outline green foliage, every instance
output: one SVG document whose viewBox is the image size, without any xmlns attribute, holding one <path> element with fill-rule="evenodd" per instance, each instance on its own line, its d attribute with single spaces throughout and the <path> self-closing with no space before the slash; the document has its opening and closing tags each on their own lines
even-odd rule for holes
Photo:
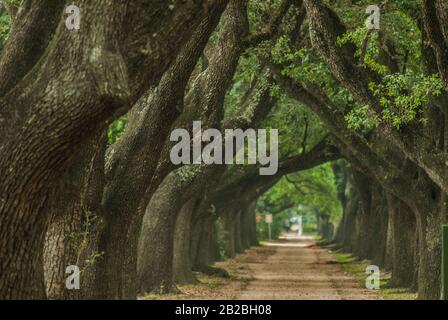
<svg viewBox="0 0 448 320">
<path fill-rule="evenodd" d="M 343 271 L 355 277 L 358 282 L 359 286 L 363 288 L 365 287 L 366 275 L 365 271 L 368 265 L 368 264 L 362 261 L 358 261 L 352 254 L 348 253 L 338 252 L 334 252 L 335 260 L 341 267 Z M 381 275 L 379 295 L 385 300 L 416 300 L 417 296 L 418 295 L 408 288 L 389 288 L 390 274 L 382 272 Z"/>
<path fill-rule="evenodd" d="M 271 239 L 278 239 L 284 229 L 284 222 L 288 220 L 288 213 L 286 212 L 282 212 L 278 214 L 273 216 L 273 222 L 271 225 Z M 264 241 L 269 239 L 269 235 L 268 226 L 266 222 L 265 221 L 265 215 L 263 215 L 262 222 L 258 223 L 257 224 L 257 237 L 260 241 Z"/>
<path fill-rule="evenodd" d="M 415 120 L 421 120 L 421 117 L 424 105 L 428 103 L 431 96 L 436 96 L 441 94 L 443 89 L 443 83 L 437 75 L 426 76 L 422 74 L 415 74 L 412 70 L 404 74 L 395 74 L 385 76 L 380 84 L 372 82 L 369 86 L 374 95 L 380 98 L 380 104 L 384 109 L 382 113 L 382 119 L 398 129 L 404 125 L 411 123 Z"/>
<path fill-rule="evenodd" d="M 228 233 L 224 227 L 224 223 L 221 217 L 218 217 L 215 223 L 216 233 L 217 237 L 217 241 L 219 257 L 220 260 L 225 260 L 227 259 L 226 254 L 226 249 Z"/>
<path fill-rule="evenodd" d="M 97 229 L 100 220 L 98 215 L 84 208 L 82 208 L 83 215 L 82 228 L 79 232 L 71 233 L 68 238 L 71 244 L 75 249 L 77 254 L 76 263 L 74 264 L 79 265 L 81 259 L 85 254 L 88 249 L 90 238 L 93 231 Z M 104 252 L 91 252 L 89 256 L 87 256 L 83 262 L 81 272 L 85 271 L 89 267 L 93 266 L 97 263 L 98 259 L 103 256 Z"/>
<path fill-rule="evenodd" d="M 9 35 L 11 26 L 11 18 L 8 14 L 8 13 L 5 9 L 4 4 L 13 5 L 18 7 L 22 1 L 23 0 L 4 0 L 0 1 L 0 52 L 4 47 Z"/>
<path fill-rule="evenodd" d="M 430 101 L 430 97 L 440 95 L 443 89 L 442 81 L 435 75 L 425 75 L 425 64 L 422 60 L 422 37 L 415 14 L 419 10 L 420 1 L 390 1 L 381 11 L 381 31 L 370 32 L 365 26 L 362 13 L 369 1 L 359 1 L 356 5 L 344 6 L 340 0 L 336 5 L 338 13 L 350 29 L 337 40 L 340 46 L 350 43 L 356 47 L 355 58 L 360 58 L 363 53 L 365 58 L 359 62 L 382 77 L 380 83 L 371 82 L 369 86 L 383 108 L 382 115 L 375 117 L 369 111 L 370 106 L 364 105 L 357 105 L 348 112 L 346 118 L 351 129 L 366 132 L 379 123 L 383 121 L 399 129 L 416 121 L 425 122 L 424 115 L 424 108 Z M 392 73 L 386 63 L 391 57 L 399 64 L 395 67 L 402 68 L 401 72 Z"/>
<path fill-rule="evenodd" d="M 356 107 L 355 99 L 350 94 L 347 89 L 340 85 L 335 79 L 319 54 L 313 48 L 302 48 L 298 50 L 292 49 L 290 39 L 285 36 L 281 36 L 278 40 L 272 50 L 272 55 L 274 62 L 284 66 L 282 74 L 302 83 L 305 87 L 314 86 L 318 87 L 337 105 L 341 106 L 341 109 L 349 110 Z M 321 126 L 316 116 L 311 123 Z"/>
<path fill-rule="evenodd" d="M 363 132 L 367 132 L 375 126 L 375 122 L 369 114 L 369 108 L 368 104 L 363 106 L 357 106 L 350 111 L 345 117 L 349 128 L 354 130 Z"/>
<path fill-rule="evenodd" d="M 280 36 L 272 50 L 272 57 L 274 62 L 278 64 L 282 64 L 287 65 L 282 72 L 282 74 L 290 77 L 301 82 L 310 83 L 325 87 L 334 83 L 332 75 L 325 64 L 315 50 L 308 48 L 302 48 L 298 50 L 292 49 L 290 39 L 286 36 Z"/>
<path fill-rule="evenodd" d="M 8 37 L 10 30 L 10 22 L 11 24 L 10 17 L 7 15 L 0 15 L 0 51 L 2 50 L 8 38 Z"/>
<path fill-rule="evenodd" d="M 329 216 L 332 222 L 337 222 L 340 218 L 342 214 L 342 208 L 338 197 L 338 193 L 335 176 L 330 163 L 303 172 L 292 174 L 282 179 L 272 188 L 259 199 L 257 205 L 257 212 L 263 214 L 270 213 L 274 213 L 273 231 L 279 232 L 282 230 L 284 221 L 294 216 L 299 214 L 303 216 L 303 222 L 308 232 L 313 232 L 316 228 L 316 222 L 315 215 L 319 213 Z M 266 234 L 266 224 L 263 222 L 258 224 L 259 235 L 262 236 Z M 290 209 L 280 211 L 284 205 L 290 205 Z"/>
<path fill-rule="evenodd" d="M 378 33 L 373 33 L 371 35 L 364 52 L 364 62 L 367 67 L 379 74 L 384 75 L 390 72 L 388 67 L 377 62 L 380 53 L 378 39 Z M 369 31 L 365 26 L 359 27 L 352 31 L 348 31 L 347 33 L 342 36 L 338 38 L 338 45 L 342 46 L 348 43 L 356 44 L 355 45 L 357 49 L 354 56 L 358 58 L 361 58 L 363 47 L 365 41 L 368 36 Z"/>
<path fill-rule="evenodd" d="M 110 124 L 108 128 L 108 140 L 109 144 L 112 144 L 116 142 L 121 139 L 121 138 L 125 132 L 125 130 L 127 122 L 127 116 L 122 116 Z"/>
</svg>

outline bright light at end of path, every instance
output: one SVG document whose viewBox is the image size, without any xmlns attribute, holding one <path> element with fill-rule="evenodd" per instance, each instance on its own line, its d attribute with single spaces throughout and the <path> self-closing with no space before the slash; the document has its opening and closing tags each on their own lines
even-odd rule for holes
<svg viewBox="0 0 448 320">
<path fill-rule="evenodd" d="M 294 233 L 287 233 L 280 237 L 279 238 L 280 242 L 265 242 L 264 245 L 266 246 L 287 247 L 297 247 L 304 248 L 309 246 L 313 242 L 314 238 L 310 236 L 299 236 Z M 282 243 L 281 240 L 287 240 L 287 242 Z"/>
<path fill-rule="evenodd" d="M 264 246 L 283 247 L 298 247 L 302 248 L 309 247 L 310 245 L 310 243 L 281 243 L 275 242 L 277 243 L 270 242 L 266 242 L 265 241 Z"/>
</svg>

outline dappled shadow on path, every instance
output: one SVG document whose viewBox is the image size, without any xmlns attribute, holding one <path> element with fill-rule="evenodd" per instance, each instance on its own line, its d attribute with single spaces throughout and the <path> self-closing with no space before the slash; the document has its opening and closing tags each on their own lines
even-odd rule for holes
<svg viewBox="0 0 448 320">
<path fill-rule="evenodd" d="M 377 292 L 362 288 L 358 281 L 350 275 L 343 272 L 331 254 L 326 250 L 319 247 L 311 237 L 298 236 L 289 232 L 277 241 L 269 241 L 262 247 L 249 250 L 235 259 L 240 269 L 244 271 L 245 285 L 239 287 L 240 292 L 233 293 L 236 299 L 248 299 L 315 300 L 374 299 L 378 299 Z M 249 274 L 250 280 L 246 281 Z"/>
</svg>

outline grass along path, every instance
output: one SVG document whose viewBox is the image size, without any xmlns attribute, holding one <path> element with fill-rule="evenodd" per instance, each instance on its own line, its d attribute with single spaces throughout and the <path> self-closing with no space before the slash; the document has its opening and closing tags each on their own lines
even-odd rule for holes
<svg viewBox="0 0 448 320">
<path fill-rule="evenodd" d="M 340 264 L 343 271 L 353 275 L 358 281 L 360 286 L 364 285 L 366 277 L 365 271 L 369 263 L 363 261 L 359 261 L 351 254 L 342 252 L 334 251 L 332 253 L 339 264 Z M 382 271 L 381 275 L 379 295 L 381 299 L 388 300 L 416 300 L 418 294 L 407 288 L 390 288 L 389 285 L 390 278 L 391 276 L 389 272 Z"/>
<path fill-rule="evenodd" d="M 169 295 L 149 295 L 142 298 L 144 299 L 244 299 L 314 300 L 321 299 L 341 300 L 350 299 L 381 299 L 377 291 L 364 289 L 354 274 L 343 270 L 342 263 L 338 262 L 335 255 L 317 245 L 311 237 L 298 237 L 291 234 L 280 240 L 269 242 L 260 247 L 252 248 L 234 259 L 224 262 L 219 262 L 215 266 L 226 269 L 231 274 L 229 278 L 207 276 L 198 274 L 199 284 L 179 287 L 181 294 Z"/>
</svg>

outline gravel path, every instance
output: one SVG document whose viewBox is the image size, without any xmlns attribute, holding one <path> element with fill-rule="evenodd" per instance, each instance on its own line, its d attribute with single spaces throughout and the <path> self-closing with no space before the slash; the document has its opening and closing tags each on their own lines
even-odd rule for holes
<svg viewBox="0 0 448 320">
<path fill-rule="evenodd" d="M 218 298 L 245 299 L 314 300 L 322 300 L 327 299 L 336 300 L 355 299 L 359 300 L 372 299 L 378 299 L 378 295 L 373 291 L 362 288 L 352 276 L 343 272 L 338 264 L 334 262 L 334 257 L 328 251 L 317 246 L 311 238 L 288 235 L 284 239 L 267 243 L 264 247 L 252 249 L 241 255 L 236 260 L 236 266 L 237 280 L 231 282 L 218 291 L 225 292 L 225 297 L 214 297 Z"/>
</svg>

